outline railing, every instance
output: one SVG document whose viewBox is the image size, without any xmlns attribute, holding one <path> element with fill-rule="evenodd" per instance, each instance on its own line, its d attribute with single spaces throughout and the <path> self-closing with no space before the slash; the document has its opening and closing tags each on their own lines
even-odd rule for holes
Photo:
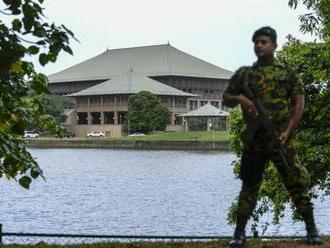
<svg viewBox="0 0 330 248">
<path fill-rule="evenodd" d="M 154 242 L 159 241 L 168 242 L 172 242 L 176 241 L 181 242 L 207 241 L 224 240 L 229 240 L 232 236 L 200 236 L 178 235 L 104 235 L 82 234 L 74 234 L 52 233 L 38 233 L 4 232 L 2 230 L 2 224 L 0 224 L 0 244 L 4 243 L 27 244 L 42 242 L 49 243 L 65 244 L 74 243 L 85 243 L 108 242 L 119 241 L 123 242 L 142 241 Z M 306 237 L 300 236 L 262 236 L 261 239 L 266 240 L 296 239 L 303 239 Z M 4 241 L 8 236 L 8 238 L 12 237 L 12 240 Z M 254 238 L 251 236 L 246 237 L 249 239 Z"/>
</svg>

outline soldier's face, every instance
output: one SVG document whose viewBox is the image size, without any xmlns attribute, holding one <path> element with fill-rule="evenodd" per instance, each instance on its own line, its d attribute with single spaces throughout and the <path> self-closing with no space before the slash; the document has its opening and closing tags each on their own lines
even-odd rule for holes
<svg viewBox="0 0 330 248">
<path fill-rule="evenodd" d="M 272 57 L 277 47 L 277 43 L 272 41 L 270 37 L 266 35 L 259 35 L 255 38 L 254 45 L 254 49 L 255 53 L 258 58 L 265 58 Z"/>
</svg>

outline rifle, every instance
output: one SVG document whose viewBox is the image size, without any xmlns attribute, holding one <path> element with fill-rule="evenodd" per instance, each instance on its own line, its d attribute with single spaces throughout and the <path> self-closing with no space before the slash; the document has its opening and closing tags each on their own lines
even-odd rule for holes
<svg viewBox="0 0 330 248">
<path fill-rule="evenodd" d="M 280 142 L 276 134 L 276 130 L 265 109 L 259 99 L 255 97 L 255 96 L 252 92 L 247 84 L 244 84 L 243 89 L 246 95 L 254 104 L 258 112 L 259 118 L 258 116 L 257 124 L 253 131 L 255 133 L 257 127 L 260 125 L 270 133 L 272 138 L 273 143 L 276 144 L 276 147 L 279 154 L 288 172 L 292 175 L 296 175 L 296 170 L 289 164 L 285 154 L 285 150 L 284 146 Z"/>
</svg>

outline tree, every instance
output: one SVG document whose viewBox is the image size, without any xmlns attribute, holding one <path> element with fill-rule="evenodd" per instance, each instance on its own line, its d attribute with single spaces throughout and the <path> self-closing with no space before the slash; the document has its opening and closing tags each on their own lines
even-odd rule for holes
<svg viewBox="0 0 330 248">
<path fill-rule="evenodd" d="M 169 120 L 170 114 L 167 108 L 162 105 L 156 96 L 147 91 L 142 91 L 137 94 L 133 95 L 129 97 L 128 106 L 128 111 L 126 121 L 126 128 L 135 131 L 147 132 L 159 130 L 166 130 L 166 125 Z"/>
<path fill-rule="evenodd" d="M 62 123 L 66 121 L 66 117 L 64 114 L 64 110 L 70 108 L 74 108 L 74 106 L 70 98 L 65 96 L 54 95 L 48 94 L 44 94 L 37 96 L 38 101 L 44 106 L 45 113 L 49 114 L 55 118 L 57 122 Z"/>
<path fill-rule="evenodd" d="M 49 62 L 55 62 L 59 53 L 63 51 L 73 54 L 69 44 L 70 38 L 74 38 L 73 33 L 63 25 L 59 26 L 45 22 L 42 7 L 43 0 L 3 0 L 0 6 L 0 14 L 6 15 L 6 22 L 0 20 L 0 177 L 4 176 L 9 179 L 17 179 L 22 187 L 29 188 L 31 181 L 36 178 L 41 174 L 41 170 L 36 162 L 26 148 L 25 143 L 21 137 L 27 127 L 34 126 L 44 130 L 48 130 L 54 133 L 61 134 L 62 130 L 60 126 L 52 116 L 45 114 L 44 107 L 37 97 L 31 97 L 31 95 L 37 96 L 45 93 L 49 93 L 47 87 L 48 80 L 46 76 L 34 70 L 34 64 L 27 60 L 34 56 L 38 56 L 40 65 L 44 66 Z"/>
<path fill-rule="evenodd" d="M 297 152 L 299 156 L 299 162 L 308 170 L 310 177 L 310 193 L 312 197 L 318 197 L 324 194 L 330 195 L 330 113 L 329 109 L 330 101 L 330 44 L 329 39 L 330 21 L 330 1 L 326 0 L 305 0 L 302 1 L 311 12 L 300 17 L 301 23 L 301 29 L 304 33 L 308 32 L 318 36 L 322 40 L 311 42 L 303 42 L 288 35 L 288 40 L 282 50 L 277 53 L 277 58 L 282 62 L 292 66 L 301 77 L 305 89 L 306 101 L 304 115 L 302 120 L 296 132 L 297 148 Z M 277 223 L 284 213 L 285 205 L 291 201 L 286 191 L 274 166 L 269 164 L 265 172 L 265 179 L 262 183 L 260 190 L 259 197 L 260 203 L 253 213 L 252 217 L 253 223 L 252 228 L 255 234 L 258 235 L 257 228 L 260 217 L 267 212 L 274 212 L 274 216 L 273 223 Z M 245 127 L 239 111 L 231 111 L 231 119 L 232 147 L 235 153 L 240 156 L 242 148 L 239 136 Z M 227 217 L 232 224 L 235 220 L 235 214 L 237 203 L 234 202 Z M 234 171 L 238 176 L 240 160 L 234 161 Z M 289 0 L 289 6 L 296 8 L 299 1 L 297 0 Z M 300 219 L 294 210 L 293 219 Z M 303 176 L 308 176 L 306 171 L 302 170 Z M 270 223 L 267 223 L 263 227 L 264 231 Z M 295 210 L 292 204 L 291 205 L 292 209 Z M 319 189 L 323 189 L 322 193 Z"/>
<path fill-rule="evenodd" d="M 330 39 L 330 0 L 289 0 L 289 6 L 295 9 L 299 5 L 297 4 L 302 3 L 310 12 L 300 16 L 299 19 L 301 23 L 300 30 L 304 33 L 309 33 L 313 34 L 317 36 L 323 40 Z"/>
<path fill-rule="evenodd" d="M 279 59 L 289 64 L 296 66 L 296 70 L 300 75 L 304 85 L 306 96 L 306 105 L 302 121 L 297 131 L 297 135 L 299 143 L 298 148 L 300 151 L 302 163 L 307 167 L 312 177 L 312 186 L 320 186 L 325 189 L 330 189 L 330 149 L 329 145 L 330 141 L 330 113 L 329 109 L 330 103 L 330 42 L 318 42 L 304 43 L 289 36 L 289 41 L 283 48 L 278 55 Z"/>
</svg>

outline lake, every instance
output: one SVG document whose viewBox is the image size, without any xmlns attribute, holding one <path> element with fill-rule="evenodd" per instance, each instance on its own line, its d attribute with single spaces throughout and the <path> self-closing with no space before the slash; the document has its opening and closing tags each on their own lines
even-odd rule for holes
<svg viewBox="0 0 330 248">
<path fill-rule="evenodd" d="M 233 227 L 228 225 L 226 220 L 227 210 L 238 193 L 240 188 L 240 181 L 235 179 L 232 172 L 231 161 L 235 158 L 234 154 L 226 152 L 155 151 L 120 150 L 100 149 L 29 149 L 44 171 L 46 181 L 39 179 L 32 183 L 30 190 L 22 189 L 17 183 L 4 179 L 0 180 L 1 191 L 0 212 L 0 221 L 3 225 L 3 231 L 12 232 L 72 233 L 81 234 L 151 235 L 232 235 Z M 267 235 L 305 235 L 304 226 L 301 222 L 293 223 L 290 218 L 291 211 L 287 210 L 285 217 L 278 226 L 270 226 Z M 322 234 L 330 234 L 330 226 L 328 222 L 330 217 L 329 198 L 315 201 L 315 212 L 317 223 Z M 271 220 L 272 214 L 267 214 L 263 221 Z"/>
</svg>

